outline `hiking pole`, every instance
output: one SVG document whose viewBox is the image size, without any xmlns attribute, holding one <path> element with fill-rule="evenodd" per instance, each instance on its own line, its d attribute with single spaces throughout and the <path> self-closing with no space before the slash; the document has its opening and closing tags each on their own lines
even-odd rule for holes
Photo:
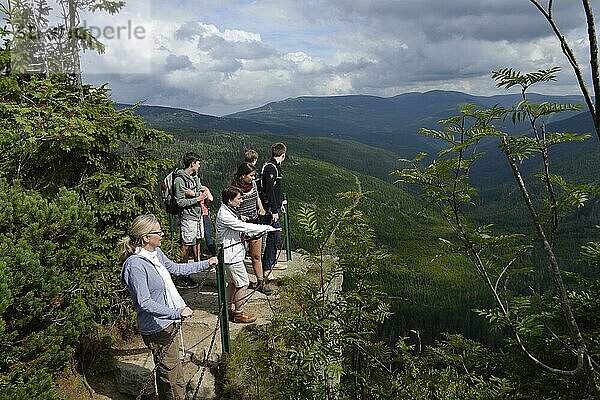
<svg viewBox="0 0 600 400">
<path fill-rule="evenodd" d="M 289 227 L 289 216 L 288 218 L 289 203 L 287 202 L 287 198 L 286 193 L 283 193 L 283 199 L 286 204 L 284 215 L 285 238 L 286 246 L 286 261 L 290 261 L 292 260 L 291 249 L 291 241 Z"/>
<path fill-rule="evenodd" d="M 170 247 L 170 249 L 171 253 L 173 249 L 174 235 L 175 225 L 174 216 L 173 214 L 167 213 L 167 216 L 169 224 Z"/>
<path fill-rule="evenodd" d="M 182 325 L 181 323 L 179 326 L 180 345 L 181 357 L 182 360 L 185 360 L 186 355 L 185 351 L 184 340 Z"/>
<path fill-rule="evenodd" d="M 228 309 L 225 278 L 224 261 L 224 250 L 222 245 L 219 245 L 218 252 L 218 264 L 216 269 L 217 279 L 218 298 L 220 318 L 222 353 L 230 353 L 230 343 L 229 324 Z"/>
</svg>

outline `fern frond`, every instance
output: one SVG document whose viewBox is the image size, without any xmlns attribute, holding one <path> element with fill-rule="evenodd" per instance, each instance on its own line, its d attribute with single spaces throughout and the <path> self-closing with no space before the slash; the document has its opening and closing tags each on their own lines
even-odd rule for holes
<svg viewBox="0 0 600 400">
<path fill-rule="evenodd" d="M 542 82 L 555 81 L 556 79 L 556 74 L 561 68 L 556 66 L 548 69 L 541 69 L 537 71 L 524 74 L 511 68 L 506 68 L 495 71 L 492 71 L 492 79 L 496 81 L 496 86 L 508 89 L 514 86 L 521 86 L 522 88 L 526 88 L 536 83 Z"/>
<path fill-rule="evenodd" d="M 422 134 L 426 136 L 434 137 L 439 138 L 451 143 L 454 143 L 455 140 L 454 135 L 448 132 L 437 130 L 425 128 L 422 128 L 418 131 Z"/>
</svg>

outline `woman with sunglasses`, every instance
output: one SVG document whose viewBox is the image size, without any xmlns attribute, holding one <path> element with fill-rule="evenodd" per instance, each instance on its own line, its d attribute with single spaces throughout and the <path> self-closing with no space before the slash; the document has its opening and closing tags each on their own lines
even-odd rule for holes
<svg viewBox="0 0 600 400">
<path fill-rule="evenodd" d="M 192 316 L 193 312 L 182 299 L 171 279 L 171 275 L 187 275 L 206 270 L 219 262 L 215 256 L 208 260 L 191 263 L 173 263 L 160 249 L 161 239 L 164 234 L 156 217 L 152 213 L 136 217 L 129 230 L 129 235 L 124 237 L 119 241 L 120 261 L 122 265 L 122 279 L 132 296 L 137 314 L 137 324 L 145 344 L 152 350 L 155 363 L 157 367 L 157 385 L 159 399 L 185 399 L 185 389 L 179 353 L 179 337 L 177 330 L 182 319 Z"/>
</svg>

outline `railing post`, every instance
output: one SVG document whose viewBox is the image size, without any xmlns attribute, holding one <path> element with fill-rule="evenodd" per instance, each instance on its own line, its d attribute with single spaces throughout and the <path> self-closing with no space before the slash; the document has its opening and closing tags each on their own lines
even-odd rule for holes
<svg viewBox="0 0 600 400">
<path fill-rule="evenodd" d="M 222 353 L 230 353 L 230 344 L 229 323 L 228 310 L 226 286 L 224 264 L 224 253 L 222 245 L 220 245 L 218 251 L 218 265 L 216 270 L 217 276 L 217 282 L 218 298 L 220 317 L 221 342 L 222 346 Z"/>
<path fill-rule="evenodd" d="M 286 257 L 287 261 L 291 261 L 292 260 L 291 249 L 291 242 L 289 226 L 289 204 L 287 201 L 287 197 L 285 193 L 284 192 L 283 197 L 283 198 L 286 204 L 284 216 L 285 239 L 286 243 Z"/>
</svg>

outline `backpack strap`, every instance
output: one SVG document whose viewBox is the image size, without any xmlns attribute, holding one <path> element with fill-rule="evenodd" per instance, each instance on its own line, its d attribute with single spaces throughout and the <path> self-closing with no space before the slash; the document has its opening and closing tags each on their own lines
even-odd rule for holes
<svg viewBox="0 0 600 400">
<path fill-rule="evenodd" d="M 279 170 L 275 164 L 269 161 L 264 164 L 263 165 L 261 171 L 261 179 L 264 174 L 265 169 L 267 165 L 271 165 L 275 168 L 277 176 L 275 177 L 277 178 L 281 178 L 279 175 Z"/>
</svg>

